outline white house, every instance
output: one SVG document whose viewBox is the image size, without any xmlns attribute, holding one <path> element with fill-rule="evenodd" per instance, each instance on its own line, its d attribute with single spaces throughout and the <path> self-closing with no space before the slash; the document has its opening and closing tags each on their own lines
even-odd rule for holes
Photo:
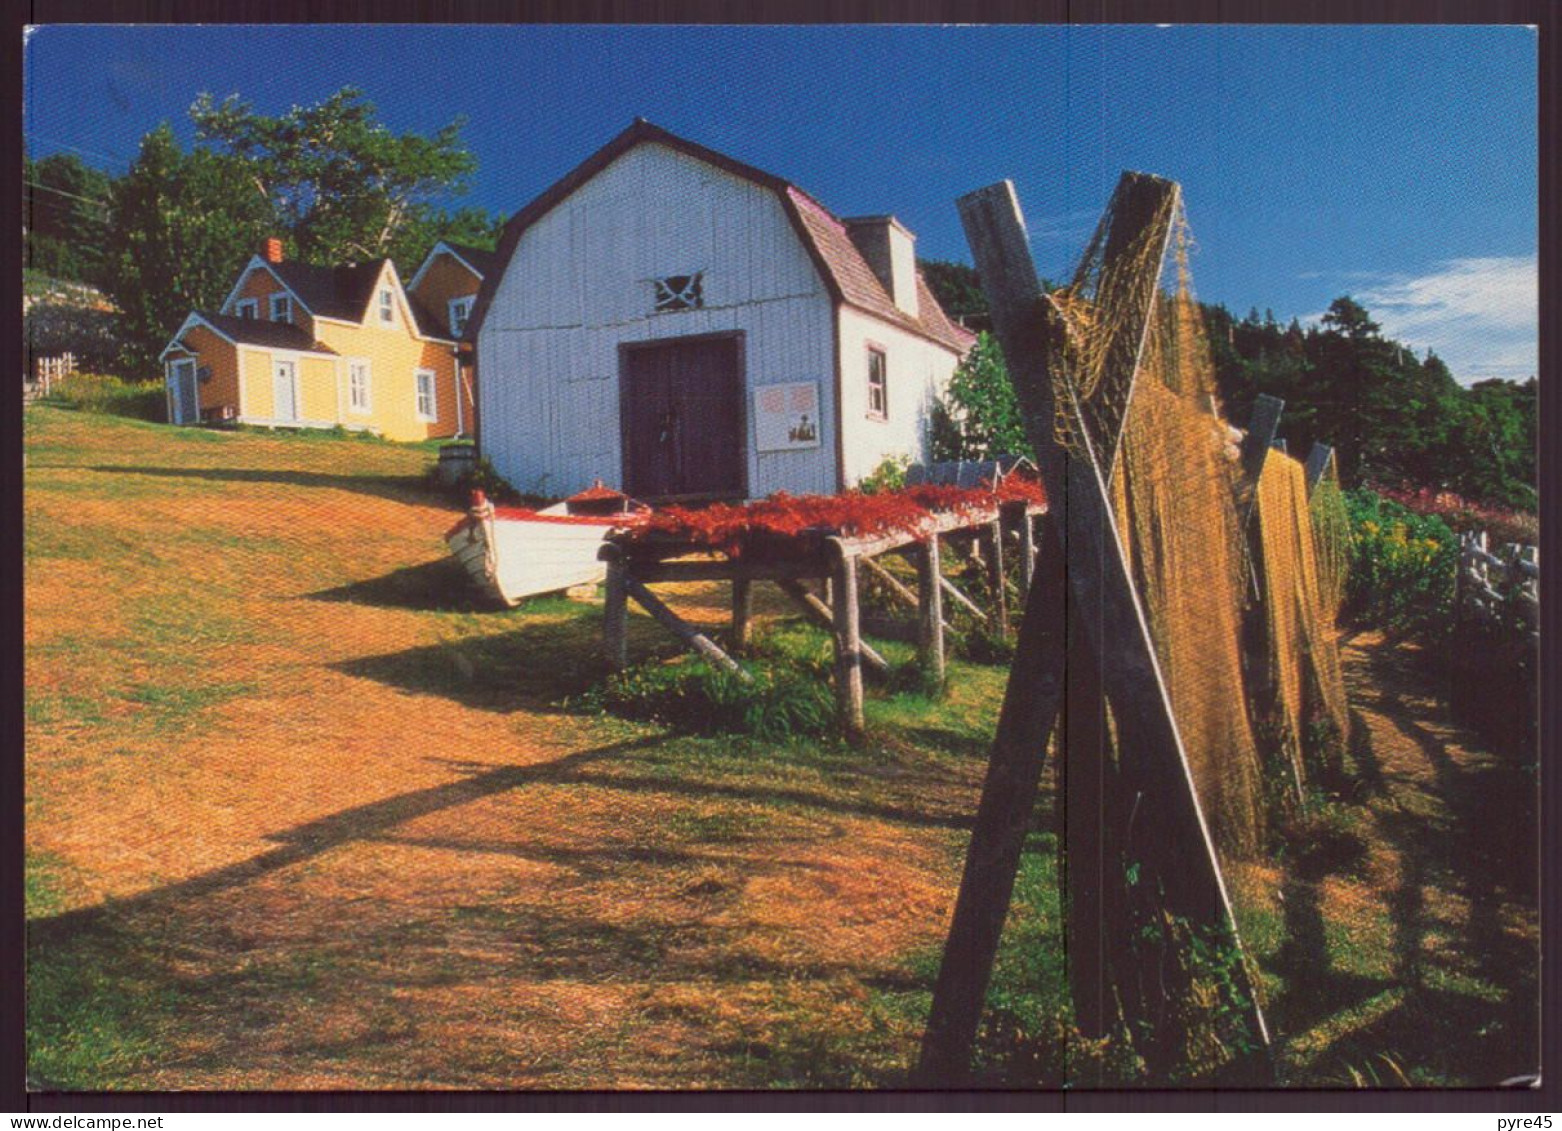
<svg viewBox="0 0 1562 1131">
<path fill-rule="evenodd" d="M 501 237 L 496 268 L 485 276 L 467 331 L 480 367 L 477 421 L 479 449 L 518 490 L 558 496 L 583 489 L 598 477 L 644 499 L 755 498 L 775 492 L 832 493 L 857 482 L 889 456 L 926 457 L 931 407 L 975 337 L 948 320 L 915 268 L 914 236 L 890 215 L 839 220 L 809 195 L 784 181 L 638 120 L 513 217 Z"/>
</svg>

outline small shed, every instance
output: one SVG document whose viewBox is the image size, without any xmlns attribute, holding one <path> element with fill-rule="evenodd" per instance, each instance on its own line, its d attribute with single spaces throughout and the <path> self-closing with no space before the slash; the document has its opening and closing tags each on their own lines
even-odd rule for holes
<svg viewBox="0 0 1562 1131">
<path fill-rule="evenodd" d="M 482 373 L 478 391 L 479 449 L 518 490 L 567 496 L 601 478 L 647 500 L 749 499 L 777 492 L 829 494 L 854 485 L 888 458 L 927 459 L 932 408 L 975 337 L 946 316 L 916 268 L 914 235 L 891 215 L 841 219 L 791 183 L 638 120 L 511 218 L 501 238 L 495 269 L 485 276 L 468 329 Z"/>
</svg>

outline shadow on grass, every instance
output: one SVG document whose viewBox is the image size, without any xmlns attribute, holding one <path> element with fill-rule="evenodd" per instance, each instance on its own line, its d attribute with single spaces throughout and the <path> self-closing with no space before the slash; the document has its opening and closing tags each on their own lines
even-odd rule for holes
<svg viewBox="0 0 1562 1131">
<path fill-rule="evenodd" d="M 269 484 L 297 487 L 355 492 L 414 505 L 450 506 L 450 499 L 429 486 L 422 476 L 392 476 L 352 475 L 285 469 L 229 468 L 188 468 L 96 465 L 84 469 L 114 475 L 132 475 L 201 480 L 224 483 Z"/>
<path fill-rule="evenodd" d="M 605 673 L 601 644 L 601 610 L 590 610 L 555 620 L 531 620 L 512 632 L 464 639 L 331 664 L 333 669 L 358 678 L 370 679 L 404 691 L 447 698 L 471 708 L 504 713 L 525 709 L 556 709 L 566 698 L 584 693 Z"/>
<path fill-rule="evenodd" d="M 929 979 L 882 960 L 828 956 L 762 944 L 746 894 L 755 880 L 802 875 L 823 865 L 771 847 L 753 807 L 777 801 L 804 809 L 800 831 L 777 831 L 782 841 L 832 839 L 834 826 L 816 815 L 837 812 L 914 824 L 946 824 L 912 804 L 809 789 L 649 778 L 637 768 L 669 740 L 653 737 L 601 746 L 530 766 L 450 762 L 459 779 L 349 808 L 273 835 L 276 846 L 251 858 L 126 899 L 33 920 L 28 929 L 30 1068 L 36 1086 L 74 1089 L 124 1086 L 153 1072 L 174 1086 L 213 1071 L 280 1085 L 336 1073 L 363 1086 L 598 1086 L 625 1073 L 658 1072 L 670 1084 L 857 1086 L 894 1083 L 915 1035 L 903 1020 L 891 1041 L 875 994 L 894 997 L 902 1014 L 918 1014 Z M 624 836 L 575 836 L 566 824 L 534 829 L 524 822 L 502 840 L 468 833 L 453 810 L 509 791 L 574 786 L 664 793 L 663 818 Z M 547 868 L 517 872 L 521 886 L 432 887 L 432 897 L 387 913 L 381 898 L 341 886 L 322 857 L 356 843 L 449 853 L 452 869 L 468 854 L 501 855 Z M 625 1025 L 672 1033 L 680 1055 L 661 1065 L 621 1039 Z M 559 1012 L 553 994 L 578 995 L 582 986 L 598 987 L 575 1008 Z M 622 1011 L 605 1027 L 591 1019 L 599 999 Z M 710 803 L 724 798 L 745 803 L 723 824 Z M 807 926 L 762 896 L 760 906 L 800 931 Z M 682 769 L 705 777 L 718 769 L 697 758 Z M 843 1011 L 836 996 L 844 986 L 862 1002 Z M 603 884 L 634 893 L 602 904 Z M 752 764 L 734 760 L 726 772 L 754 776 Z M 449 1019 L 452 1037 L 430 1039 Z M 704 1058 L 699 1070 L 684 1066 L 684 1056 Z M 286 870 L 288 878 L 250 890 Z"/>
<path fill-rule="evenodd" d="M 1327 921 L 1321 897 L 1327 880 L 1357 871 L 1355 855 L 1325 838 L 1290 860 L 1282 889 L 1286 938 L 1270 965 L 1286 982 L 1273 1011 L 1279 1028 L 1313 1047 L 1303 1082 L 1328 1085 L 1434 1083 L 1487 1087 L 1537 1069 L 1539 1047 L 1538 952 L 1531 934 L 1518 926 L 1535 913 L 1535 801 L 1533 783 L 1517 768 L 1484 752 L 1475 736 L 1449 726 L 1406 649 L 1385 643 L 1366 650 L 1353 693 L 1359 700 L 1350 755 L 1366 805 L 1348 807 L 1370 825 L 1372 838 L 1392 850 L 1392 876 L 1351 912 L 1360 922 Z M 1423 764 L 1402 752 L 1389 777 L 1372 742 L 1365 711 L 1408 738 Z M 1371 942 L 1374 916 L 1388 928 L 1386 945 Z M 1386 976 L 1372 977 L 1355 967 L 1386 968 Z M 1353 925 L 1369 933 L 1353 940 L 1345 934 Z"/>
<path fill-rule="evenodd" d="M 308 599 L 405 610 L 446 612 L 483 612 L 500 610 L 499 604 L 484 599 L 471 583 L 465 571 L 453 557 L 445 557 L 414 566 L 405 567 L 383 576 L 309 594 Z"/>
</svg>

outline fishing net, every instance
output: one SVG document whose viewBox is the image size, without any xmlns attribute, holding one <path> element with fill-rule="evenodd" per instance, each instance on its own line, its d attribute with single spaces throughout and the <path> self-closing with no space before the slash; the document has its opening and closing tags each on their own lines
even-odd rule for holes
<svg viewBox="0 0 1562 1131">
<path fill-rule="evenodd" d="M 1344 601 L 1350 555 L 1350 521 L 1339 479 L 1334 455 L 1330 451 L 1317 481 L 1312 485 L 1309 507 L 1317 558 L 1320 593 L 1324 610 L 1330 618 L 1337 618 Z"/>
<path fill-rule="evenodd" d="M 1276 709 L 1289 737 L 1289 750 L 1299 784 L 1307 778 L 1302 759 L 1304 751 L 1317 751 L 1330 734 L 1338 739 L 1346 734 L 1348 713 L 1335 633 L 1336 606 L 1326 589 L 1312 523 L 1304 468 L 1297 460 L 1272 449 L 1266 455 L 1258 483 L 1257 515 L 1269 657 L 1269 689 Z"/>
<path fill-rule="evenodd" d="M 1244 570 L 1242 534 L 1233 499 L 1239 467 L 1230 458 L 1227 427 L 1217 410 L 1212 362 L 1188 273 L 1186 225 L 1178 216 L 1171 236 L 1177 275 L 1172 288 L 1156 292 L 1137 380 L 1126 413 L 1111 485 L 1116 522 L 1144 607 L 1200 801 L 1217 846 L 1227 855 L 1250 856 L 1259 848 L 1264 829 L 1262 770 L 1245 707 L 1241 650 Z"/>
<path fill-rule="evenodd" d="M 1168 231 L 1182 219 L 1177 193 L 1160 191 L 1158 178 L 1126 173 L 1123 183 L 1105 211 L 1070 283 L 1048 296 L 1068 329 L 1062 354 L 1052 371 L 1057 407 L 1055 430 L 1057 441 L 1068 450 L 1078 451 L 1078 427 L 1087 426 L 1099 457 L 1109 462 L 1111 441 L 1119 435 L 1133 383 L 1141 327 L 1156 296 L 1166 252 Z M 1071 398 L 1079 406 L 1081 419 L 1077 421 L 1070 409 Z"/>
</svg>

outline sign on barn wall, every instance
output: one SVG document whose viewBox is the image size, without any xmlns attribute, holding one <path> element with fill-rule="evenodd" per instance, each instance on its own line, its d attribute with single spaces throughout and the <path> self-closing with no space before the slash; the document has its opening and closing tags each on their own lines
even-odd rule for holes
<svg viewBox="0 0 1562 1131">
<path fill-rule="evenodd" d="M 815 381 L 768 385 L 754 390 L 754 414 L 757 450 L 762 452 L 817 448 L 820 444 L 819 383 Z"/>
</svg>

